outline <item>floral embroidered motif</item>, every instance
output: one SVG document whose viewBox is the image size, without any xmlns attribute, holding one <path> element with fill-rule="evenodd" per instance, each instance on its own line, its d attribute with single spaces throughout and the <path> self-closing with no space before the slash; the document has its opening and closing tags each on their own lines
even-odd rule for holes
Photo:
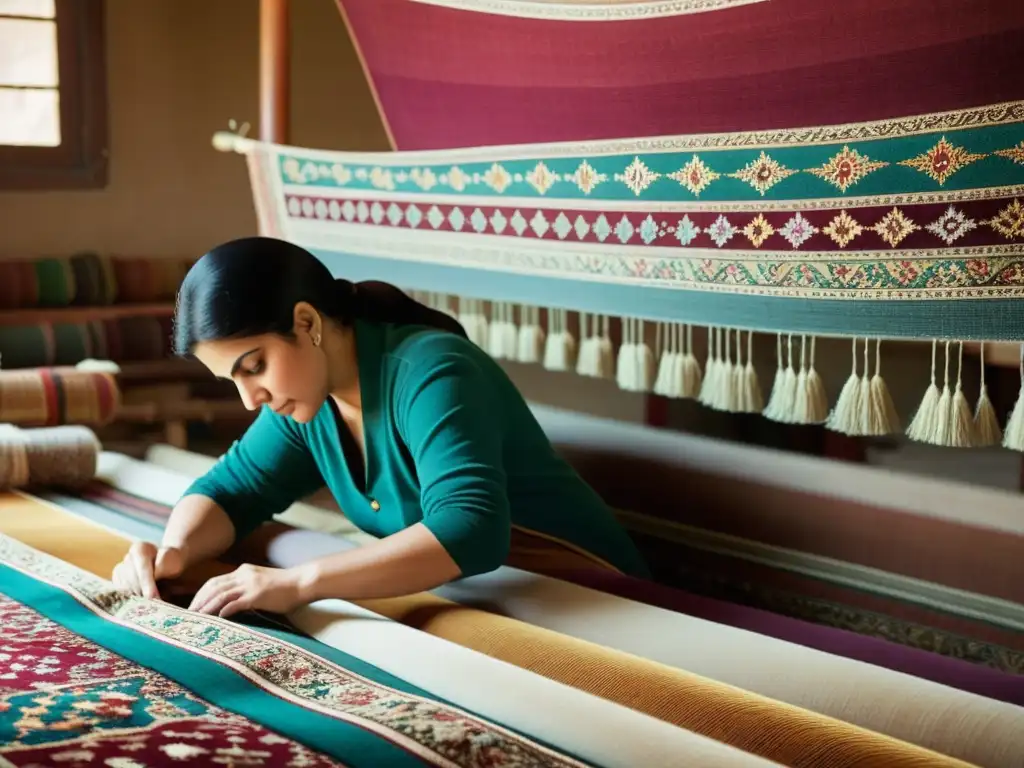
<svg viewBox="0 0 1024 768">
<path fill-rule="evenodd" d="M 898 208 L 894 208 L 875 224 L 872 228 L 885 242 L 894 247 L 912 232 L 921 228 L 908 218 Z"/>
<path fill-rule="evenodd" d="M 489 169 L 483 175 L 483 180 L 485 184 L 499 194 L 501 194 L 512 184 L 512 177 L 504 167 L 497 163 L 493 163 Z"/>
<path fill-rule="evenodd" d="M 994 230 L 1008 239 L 1024 237 L 1024 207 L 1016 197 L 1008 206 L 999 211 L 998 215 L 987 222 Z"/>
<path fill-rule="evenodd" d="M 749 184 L 763 196 L 771 187 L 788 177 L 798 172 L 785 167 L 773 159 L 762 150 L 758 158 L 752 161 L 735 173 L 727 174 L 732 178 L 737 178 Z"/>
<path fill-rule="evenodd" d="M 709 169 L 699 157 L 694 155 L 689 162 L 679 170 L 669 174 L 668 177 L 678 182 L 693 194 L 697 196 L 715 180 L 719 179 L 721 175 Z"/>
<path fill-rule="evenodd" d="M 994 151 L 994 154 L 1011 160 L 1016 163 L 1024 165 L 1024 139 L 1020 143 L 1015 146 L 1008 149 Z"/>
<path fill-rule="evenodd" d="M 624 172 L 615 176 L 616 180 L 621 181 L 637 196 L 641 194 L 655 181 L 661 177 L 659 173 L 651 171 L 643 161 L 637 155 Z"/>
<path fill-rule="evenodd" d="M 724 246 L 739 230 L 730 223 L 724 215 L 719 215 L 711 227 L 706 230 L 708 234 L 718 247 Z"/>
<path fill-rule="evenodd" d="M 548 191 L 558 179 L 557 175 L 553 174 L 547 166 L 541 161 L 526 175 L 526 181 L 542 195 L 546 194 Z"/>
<path fill-rule="evenodd" d="M 437 185 L 438 180 L 436 174 L 429 168 L 422 169 L 420 168 L 413 168 L 409 173 L 410 179 L 419 187 L 425 191 L 428 191 Z"/>
<path fill-rule="evenodd" d="M 458 192 L 464 191 L 471 181 L 471 177 L 464 172 L 457 166 L 452 166 L 447 173 L 442 176 L 442 182 L 446 183 L 454 190 Z"/>
<path fill-rule="evenodd" d="M 746 236 L 753 244 L 758 249 L 775 231 L 771 224 L 766 220 L 761 213 L 756 218 L 747 224 L 743 231 Z"/>
<path fill-rule="evenodd" d="M 583 768 L 580 762 L 444 703 L 403 692 L 361 676 L 298 647 L 232 623 L 189 612 L 161 602 L 131 597 L 115 591 L 110 583 L 0 534 L 0 561 L 59 585 L 98 611 L 156 637 L 173 642 L 177 647 L 199 651 L 207 658 L 242 666 L 249 681 L 269 693 L 307 702 L 341 720 L 358 724 L 373 724 L 376 734 L 415 751 L 435 765 L 444 760 L 463 766 L 483 764 L 527 768 Z"/>
<path fill-rule="evenodd" d="M 978 224 L 952 205 L 936 220 L 924 228 L 943 240 L 947 245 L 951 245 L 957 240 L 964 236 L 967 232 L 976 228 Z"/>
<path fill-rule="evenodd" d="M 675 235 L 681 245 L 685 246 L 691 243 L 701 231 L 700 227 L 696 226 L 688 216 L 684 215 L 679 221 L 675 228 Z"/>
<path fill-rule="evenodd" d="M 899 165 L 910 167 L 919 171 L 936 181 L 941 186 L 955 173 L 970 164 L 985 157 L 985 154 L 970 153 L 964 148 L 952 144 L 943 136 L 936 145 L 926 152 L 907 160 L 900 161 Z"/>
<path fill-rule="evenodd" d="M 588 195 L 601 183 L 607 180 L 607 175 L 596 171 L 590 163 L 584 160 L 579 165 L 570 178 L 583 193 Z"/>
<path fill-rule="evenodd" d="M 847 146 L 843 146 L 842 150 L 827 161 L 821 167 L 807 169 L 807 172 L 825 180 L 837 187 L 843 193 L 871 172 L 890 165 L 886 162 L 873 161 L 856 150 L 852 150 Z"/>
<path fill-rule="evenodd" d="M 811 224 L 798 211 L 794 216 L 789 219 L 783 227 L 779 230 L 779 234 L 787 240 L 792 246 L 795 249 L 818 232 L 818 229 Z"/>
<path fill-rule="evenodd" d="M 25 606 L 0 595 L 0 755 L 12 765 L 74 765 L 139 766 L 132 756 L 150 755 L 161 764 L 187 759 L 190 765 L 213 767 L 218 765 L 277 766 L 284 768 L 328 768 L 340 764 L 245 718 L 210 704 L 176 683 L 76 635 Z"/>
<path fill-rule="evenodd" d="M 861 234 L 863 229 L 859 223 L 843 209 L 830 222 L 822 231 L 827 235 L 842 248 L 849 244 L 853 239 Z"/>
</svg>

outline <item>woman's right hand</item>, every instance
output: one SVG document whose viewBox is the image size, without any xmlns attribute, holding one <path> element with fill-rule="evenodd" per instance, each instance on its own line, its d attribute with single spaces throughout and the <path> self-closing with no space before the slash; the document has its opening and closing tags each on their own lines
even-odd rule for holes
<svg viewBox="0 0 1024 768">
<path fill-rule="evenodd" d="M 149 542 L 134 542 L 125 557 L 114 569 L 112 579 L 114 585 L 120 591 L 153 599 L 159 599 L 159 594 L 156 584 L 160 580 L 177 577 L 183 572 L 185 564 L 185 556 L 181 548 L 173 547 L 159 547 Z"/>
</svg>

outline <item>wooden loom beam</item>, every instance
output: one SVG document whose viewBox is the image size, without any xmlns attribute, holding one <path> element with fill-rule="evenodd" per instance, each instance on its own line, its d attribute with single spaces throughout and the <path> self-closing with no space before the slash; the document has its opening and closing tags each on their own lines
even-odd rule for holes
<svg viewBox="0 0 1024 768">
<path fill-rule="evenodd" d="M 259 133 L 261 140 L 285 145 L 289 140 L 290 96 L 290 25 L 288 0 L 260 0 L 259 35 L 259 86 L 260 118 Z"/>
</svg>

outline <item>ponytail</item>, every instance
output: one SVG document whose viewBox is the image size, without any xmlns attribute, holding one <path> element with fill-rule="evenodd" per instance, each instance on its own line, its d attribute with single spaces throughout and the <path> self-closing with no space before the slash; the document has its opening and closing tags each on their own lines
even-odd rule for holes
<svg viewBox="0 0 1024 768">
<path fill-rule="evenodd" d="M 401 325 L 423 325 L 467 337 L 467 333 L 459 321 L 444 312 L 429 307 L 415 300 L 393 285 L 378 281 L 364 281 L 356 284 L 341 278 L 335 280 L 338 314 L 352 318 Z"/>
</svg>

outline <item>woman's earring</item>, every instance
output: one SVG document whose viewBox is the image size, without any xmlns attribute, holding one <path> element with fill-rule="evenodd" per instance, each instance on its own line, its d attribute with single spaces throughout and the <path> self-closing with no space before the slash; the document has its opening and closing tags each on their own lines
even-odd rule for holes
<svg viewBox="0 0 1024 768">
<path fill-rule="evenodd" d="M 321 339 L 320 335 L 318 332 L 313 338 L 313 342 L 314 346 L 319 347 Z"/>
</svg>

